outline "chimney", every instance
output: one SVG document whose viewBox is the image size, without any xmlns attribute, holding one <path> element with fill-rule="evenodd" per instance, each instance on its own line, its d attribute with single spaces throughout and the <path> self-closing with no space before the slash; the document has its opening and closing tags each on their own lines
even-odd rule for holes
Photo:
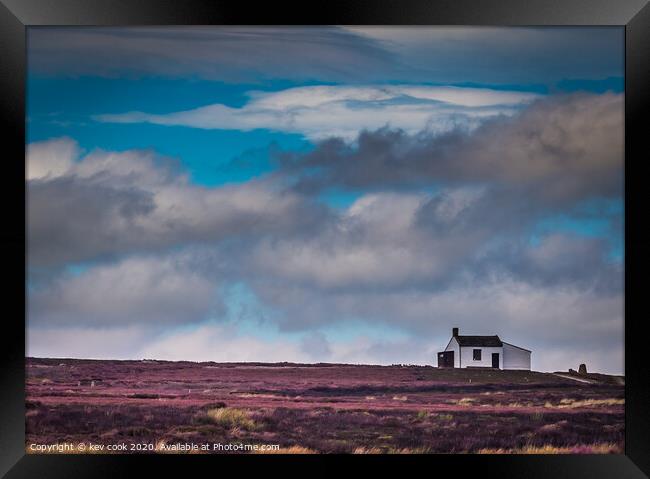
<svg viewBox="0 0 650 479">
<path fill-rule="evenodd" d="M 459 334 L 459 328 L 455 327 L 453 328 L 452 329 L 452 333 L 453 337 L 457 337 Z"/>
</svg>

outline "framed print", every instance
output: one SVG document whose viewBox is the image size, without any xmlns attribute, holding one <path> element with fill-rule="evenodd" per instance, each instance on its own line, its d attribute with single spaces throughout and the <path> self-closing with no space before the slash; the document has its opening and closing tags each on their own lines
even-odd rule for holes
<svg viewBox="0 0 650 479">
<path fill-rule="evenodd" d="M 193 465 L 288 470 L 319 467 L 433 467 L 435 471 L 501 477 L 646 477 L 650 471 L 647 368 L 642 317 L 632 307 L 640 294 L 635 193 L 648 147 L 641 117 L 648 109 L 650 7 L 644 2 L 389 1 L 329 2 L 318 9 L 275 2 L 257 6 L 227 2 L 144 2 L 1 0 L 3 124 L 6 138 L 4 197 L 9 220 L 2 239 L 8 266 L 6 296 L 11 308 L 5 318 L 0 445 L 1 471 L 8 477 L 133 476 L 137 467 L 149 474 L 186 474 Z"/>
</svg>

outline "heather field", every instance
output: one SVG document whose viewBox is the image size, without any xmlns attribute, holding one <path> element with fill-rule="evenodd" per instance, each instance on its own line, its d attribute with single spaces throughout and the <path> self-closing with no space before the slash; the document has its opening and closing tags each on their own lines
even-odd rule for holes
<svg viewBox="0 0 650 479">
<path fill-rule="evenodd" d="M 582 381 L 547 373 L 481 370 L 448 370 L 419 366 L 318 365 L 235 363 L 226 364 L 152 361 L 113 361 L 38 359 L 27 359 L 26 449 L 28 453 L 62 452 L 44 447 L 59 444 L 85 445 L 65 452 L 103 453 L 182 452 L 254 452 L 251 447 L 279 447 L 279 453 L 620 453 L 624 450 L 624 378 L 600 375 L 575 376 Z M 240 450 L 217 449 L 215 445 L 240 445 Z M 117 451 L 107 451 L 107 446 L 123 448 Z M 105 446 L 88 451 L 88 445 Z"/>
</svg>

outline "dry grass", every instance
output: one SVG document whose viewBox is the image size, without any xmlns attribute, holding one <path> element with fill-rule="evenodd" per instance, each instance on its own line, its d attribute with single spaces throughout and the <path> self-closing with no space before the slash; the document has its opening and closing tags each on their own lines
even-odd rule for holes
<svg viewBox="0 0 650 479">
<path fill-rule="evenodd" d="M 608 406 L 625 405 L 625 399 L 608 398 L 604 399 L 594 399 L 578 400 L 569 398 L 565 398 L 560 400 L 559 404 L 553 404 L 549 401 L 545 401 L 544 408 L 551 409 L 557 409 L 593 407 L 601 407 Z"/>
<path fill-rule="evenodd" d="M 383 451 L 379 448 L 375 447 L 368 448 L 364 447 L 359 447 L 355 449 L 354 448 L 353 454 L 382 454 Z"/>
<path fill-rule="evenodd" d="M 256 423 L 249 417 L 249 413 L 245 410 L 233 408 L 218 408 L 208 410 L 206 414 L 215 423 L 226 427 L 239 428 L 248 430 L 252 430 L 256 428 Z"/>
<path fill-rule="evenodd" d="M 478 454 L 573 454 L 577 453 L 596 454 L 617 454 L 622 453 L 621 447 L 617 444 L 605 443 L 600 443 L 596 444 L 575 446 L 561 447 L 551 445 L 535 446 L 530 445 L 514 449 L 491 449 L 487 448 L 477 451 Z"/>
<path fill-rule="evenodd" d="M 303 446 L 295 445 L 293 446 L 285 447 L 278 450 L 266 449 L 268 450 L 258 450 L 254 452 L 257 454 L 317 454 L 318 452 Z"/>
<path fill-rule="evenodd" d="M 563 420 L 555 423 L 547 424 L 539 428 L 540 433 L 541 432 L 553 432 L 561 430 L 564 426 L 568 425 L 568 421 L 567 420 Z"/>
<path fill-rule="evenodd" d="M 523 408 L 530 407 L 533 406 L 529 403 L 523 404 L 525 403 L 516 402 L 512 402 L 510 403 L 496 403 L 493 407 L 500 408 Z"/>
<path fill-rule="evenodd" d="M 535 412 L 530 415 L 531 420 L 538 422 L 543 420 L 544 418 L 544 413 L 540 412 Z"/>
<path fill-rule="evenodd" d="M 430 453 L 430 448 L 390 448 L 386 450 L 383 450 L 377 447 L 359 447 L 353 450 L 353 454 L 385 454 L 383 453 L 392 454 L 425 454 Z"/>
<path fill-rule="evenodd" d="M 440 413 L 433 416 L 431 416 L 435 419 L 442 421 L 451 421 L 455 418 L 454 417 L 452 414 L 448 414 Z"/>
<path fill-rule="evenodd" d="M 606 399 L 590 399 L 584 400 L 562 399 L 559 405 L 554 407 L 561 408 L 575 408 L 601 406 L 607 406 L 624 405 L 626 400 L 622 399 L 608 398 Z"/>
<path fill-rule="evenodd" d="M 389 448 L 387 451 L 388 454 L 427 454 L 432 453 L 430 449 L 426 447 L 418 447 L 414 448 Z"/>
<path fill-rule="evenodd" d="M 417 413 L 416 418 L 420 420 L 426 419 L 429 415 L 429 412 L 427 411 L 422 410 Z"/>
<path fill-rule="evenodd" d="M 568 398 L 566 399 L 561 399 L 559 404 L 554 404 L 548 401 L 545 402 L 543 407 L 549 409 L 581 408 L 590 407 L 601 407 L 621 405 L 626 404 L 624 399 L 609 398 L 605 399 L 595 399 L 577 400 Z M 492 407 L 499 408 L 522 408 L 533 407 L 534 405 L 530 403 L 510 402 L 512 403 L 497 403 Z M 463 398 L 456 401 L 452 401 L 452 403 L 460 405 L 471 405 L 474 400 L 470 398 Z"/>
</svg>

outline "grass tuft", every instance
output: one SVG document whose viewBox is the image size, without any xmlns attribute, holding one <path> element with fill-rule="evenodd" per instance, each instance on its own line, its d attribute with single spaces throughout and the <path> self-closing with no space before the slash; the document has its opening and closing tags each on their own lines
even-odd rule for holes
<svg viewBox="0 0 650 479">
<path fill-rule="evenodd" d="M 427 411 L 422 410 L 417 413 L 416 417 L 418 420 L 422 420 L 426 419 L 429 415 L 428 411 Z"/>
<path fill-rule="evenodd" d="M 598 443 L 596 444 L 560 447 L 548 444 L 539 446 L 529 445 L 520 448 L 512 449 L 505 449 L 501 448 L 497 449 L 484 448 L 477 451 L 478 454 L 618 454 L 622 452 L 620 445 L 609 443 Z"/>
<path fill-rule="evenodd" d="M 236 428 L 238 427 L 242 429 L 251 430 L 256 428 L 256 424 L 249 416 L 248 412 L 244 410 L 233 408 L 215 408 L 207 411 L 207 416 L 215 423 L 225 427 Z"/>
<path fill-rule="evenodd" d="M 254 452 L 257 454 L 317 454 L 317 452 L 309 448 L 297 445 L 293 445 L 295 446 L 282 447 L 278 450 L 272 449 L 260 450 Z"/>
</svg>

